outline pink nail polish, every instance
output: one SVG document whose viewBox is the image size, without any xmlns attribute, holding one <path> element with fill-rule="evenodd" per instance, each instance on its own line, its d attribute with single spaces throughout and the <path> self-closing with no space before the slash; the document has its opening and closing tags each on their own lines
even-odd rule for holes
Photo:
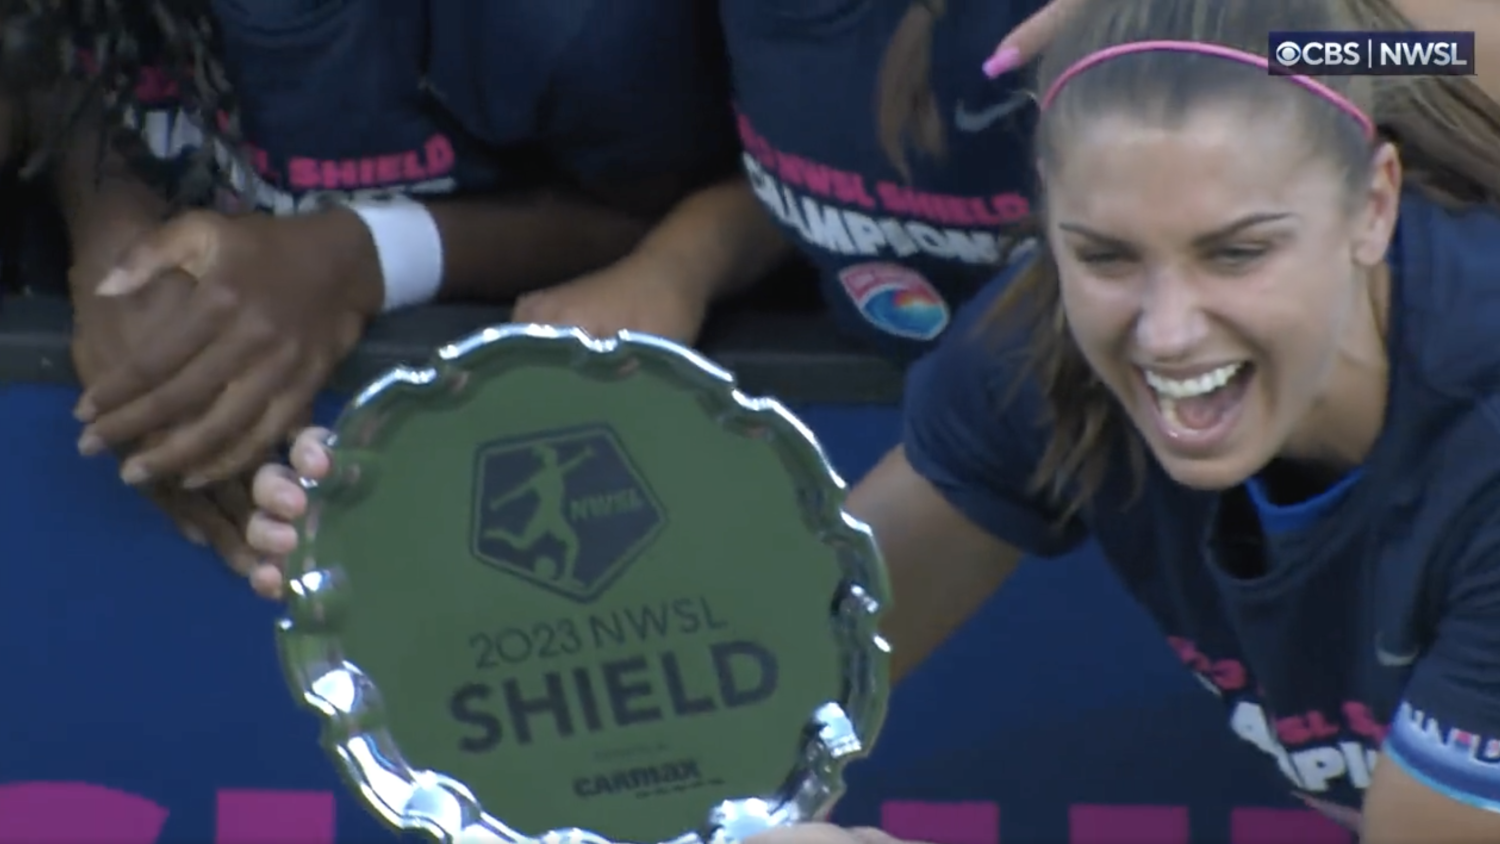
<svg viewBox="0 0 1500 844">
<path fill-rule="evenodd" d="M 130 280 L 128 274 L 121 270 L 116 269 L 109 272 L 96 289 L 96 295 L 108 297 L 118 295 L 123 292 Z"/>
<path fill-rule="evenodd" d="M 982 69 L 985 75 L 989 78 L 994 79 L 1015 68 L 1020 65 L 1021 55 L 1019 49 L 1012 47 L 1006 47 L 998 51 L 984 62 Z"/>
</svg>

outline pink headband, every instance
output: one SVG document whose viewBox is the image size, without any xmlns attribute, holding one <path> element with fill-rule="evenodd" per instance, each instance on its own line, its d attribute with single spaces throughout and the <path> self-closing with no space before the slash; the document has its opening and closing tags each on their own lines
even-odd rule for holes
<svg viewBox="0 0 1500 844">
<path fill-rule="evenodd" d="M 1160 51 L 1195 53 L 1214 56 L 1269 70 L 1269 61 L 1260 55 L 1220 45 L 1202 42 L 1167 40 L 1152 40 L 1121 44 L 1100 50 L 1081 59 L 1065 70 L 1051 85 L 1039 102 L 1040 110 L 1048 109 L 1064 85 L 1083 71 L 1120 56 L 1137 53 Z M 1323 98 L 1355 119 L 1360 125 L 1367 137 L 1375 138 L 1376 128 L 1371 118 L 1349 99 L 1326 85 L 1308 76 L 1287 74 L 1284 78 Z"/>
</svg>

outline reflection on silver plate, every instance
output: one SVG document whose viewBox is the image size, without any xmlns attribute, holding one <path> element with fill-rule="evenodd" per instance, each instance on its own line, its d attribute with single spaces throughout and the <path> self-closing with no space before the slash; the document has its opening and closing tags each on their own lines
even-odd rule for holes
<svg viewBox="0 0 1500 844">
<path fill-rule="evenodd" d="M 439 351 L 429 368 L 396 368 L 359 394 L 335 426 L 333 476 L 305 484 L 312 501 L 298 554 L 288 562 L 290 597 L 277 639 L 289 682 L 297 697 L 323 717 L 326 747 L 364 803 L 394 828 L 423 832 L 441 841 L 737 842 L 767 828 L 818 818 L 842 791 L 842 766 L 869 751 L 883 719 L 887 694 L 887 646 L 875 629 L 889 593 L 886 576 L 869 530 L 842 511 L 844 488 L 807 429 L 777 402 L 744 396 L 729 374 L 688 349 L 642 334 L 597 341 L 577 331 L 516 325 L 487 329 Z"/>
</svg>

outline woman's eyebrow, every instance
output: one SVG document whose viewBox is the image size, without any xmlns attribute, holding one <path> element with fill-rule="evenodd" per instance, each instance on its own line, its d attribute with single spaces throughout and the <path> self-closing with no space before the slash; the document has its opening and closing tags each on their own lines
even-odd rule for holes
<svg viewBox="0 0 1500 844">
<path fill-rule="evenodd" d="M 1201 244 L 1223 240 L 1247 228 L 1266 223 L 1292 218 L 1297 216 L 1289 212 L 1256 212 L 1244 216 L 1212 231 L 1195 238 L 1195 242 Z M 1123 245 L 1127 242 L 1122 239 L 1090 228 L 1081 224 L 1066 221 L 1058 223 L 1059 229 L 1091 239 L 1111 244 Z"/>
</svg>

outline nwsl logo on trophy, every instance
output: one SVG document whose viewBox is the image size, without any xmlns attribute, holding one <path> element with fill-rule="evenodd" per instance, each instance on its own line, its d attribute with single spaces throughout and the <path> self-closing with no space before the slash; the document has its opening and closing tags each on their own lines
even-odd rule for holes
<svg viewBox="0 0 1500 844">
<path fill-rule="evenodd" d="M 472 554 L 485 564 L 521 577 L 542 588 L 583 603 L 593 601 L 637 558 L 667 522 L 664 511 L 613 431 L 607 425 L 592 425 L 485 444 L 476 456 Z"/>
</svg>

